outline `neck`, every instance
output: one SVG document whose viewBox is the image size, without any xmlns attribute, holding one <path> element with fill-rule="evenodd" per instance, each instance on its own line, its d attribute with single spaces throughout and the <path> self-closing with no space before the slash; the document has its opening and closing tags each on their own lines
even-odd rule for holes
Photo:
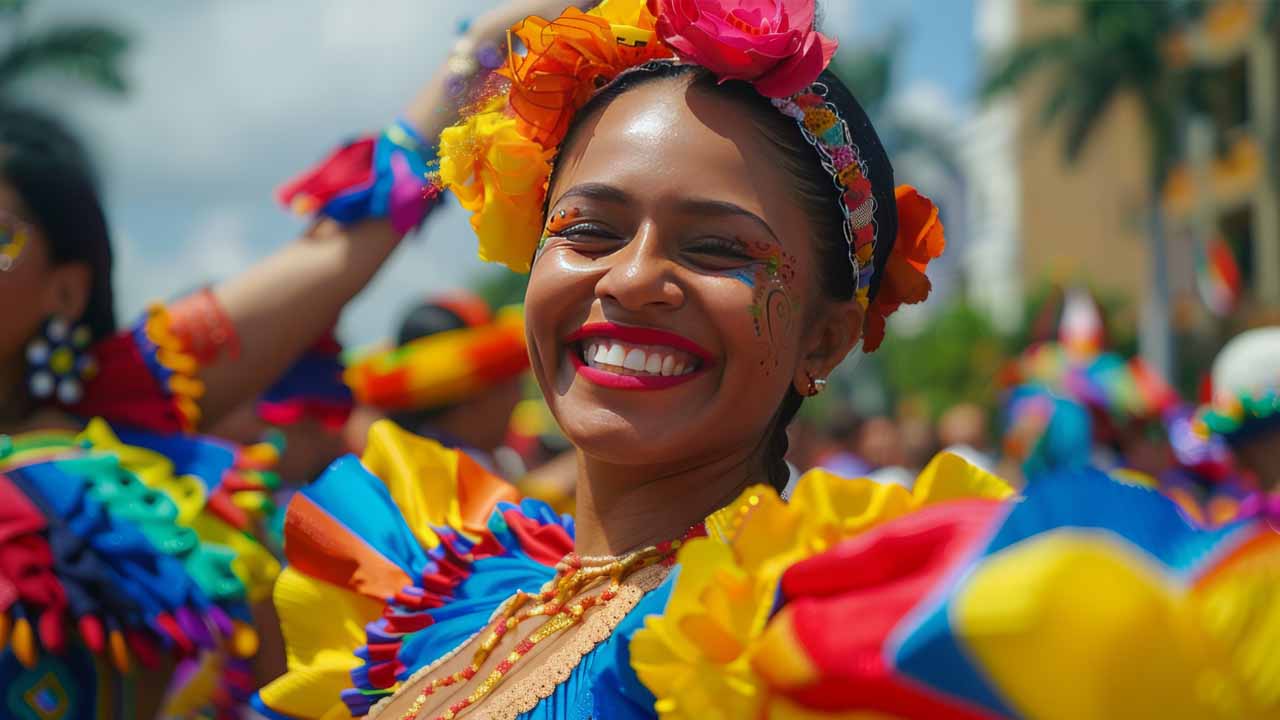
<svg viewBox="0 0 1280 720">
<path fill-rule="evenodd" d="M 680 537 L 690 528 L 702 522 L 707 516 L 730 503 L 748 486 L 767 481 L 767 474 L 758 448 L 745 453 L 719 457 L 685 467 L 623 466 L 600 462 L 579 451 L 575 522 L 576 532 L 575 549 L 583 555 L 616 555 Z"/>
</svg>

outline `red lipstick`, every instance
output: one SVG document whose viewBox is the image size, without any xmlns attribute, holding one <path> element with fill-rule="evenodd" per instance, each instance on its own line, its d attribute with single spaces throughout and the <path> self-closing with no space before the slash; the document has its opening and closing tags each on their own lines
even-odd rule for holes
<svg viewBox="0 0 1280 720">
<path fill-rule="evenodd" d="M 697 369 L 682 375 L 623 375 L 609 372 L 589 366 L 583 360 L 579 351 L 569 351 L 570 360 L 580 376 L 594 384 L 613 389 L 636 390 L 657 390 L 669 388 L 690 381 L 710 368 L 715 362 L 711 353 L 696 343 L 682 336 L 663 330 L 600 322 L 585 324 L 565 339 L 567 345 L 591 338 L 606 338 L 639 345 L 655 345 L 666 346 L 692 355 L 700 361 Z"/>
</svg>

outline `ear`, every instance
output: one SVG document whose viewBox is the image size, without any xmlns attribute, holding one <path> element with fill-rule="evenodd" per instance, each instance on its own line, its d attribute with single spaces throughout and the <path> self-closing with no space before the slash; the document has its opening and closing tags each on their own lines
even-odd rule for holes
<svg viewBox="0 0 1280 720">
<path fill-rule="evenodd" d="M 803 357 L 797 367 L 793 385 L 798 393 L 808 396 L 811 380 L 824 379 L 840 364 L 856 345 L 861 335 L 865 315 L 862 307 L 854 300 L 826 303 L 815 323 L 810 326 L 802 340 Z"/>
<path fill-rule="evenodd" d="M 83 263 L 66 263 L 54 267 L 50 270 L 43 294 L 42 303 L 46 315 L 56 315 L 73 322 L 80 319 L 86 311 L 90 296 L 92 281 L 92 274 L 89 266 Z"/>
</svg>

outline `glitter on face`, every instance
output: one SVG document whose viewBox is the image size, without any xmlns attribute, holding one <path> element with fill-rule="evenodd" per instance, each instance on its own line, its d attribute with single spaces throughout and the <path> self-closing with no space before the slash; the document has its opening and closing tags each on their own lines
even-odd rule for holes
<svg viewBox="0 0 1280 720">
<path fill-rule="evenodd" d="M 756 335 L 769 344 L 769 359 L 760 362 L 767 373 L 779 365 L 776 349 L 780 340 L 790 328 L 793 318 L 793 304 L 789 288 L 795 277 L 795 259 L 778 245 L 765 242 L 751 243 L 748 252 L 756 260 L 751 266 L 734 271 L 731 276 L 753 290 L 752 302 L 748 307 Z"/>
<path fill-rule="evenodd" d="M 582 214 L 580 208 L 574 207 L 567 209 L 561 209 L 551 214 L 544 227 L 544 231 L 539 241 L 535 258 L 540 254 L 548 239 L 558 235 L 575 222 Z"/>
<path fill-rule="evenodd" d="M 6 218 L 0 217 L 0 272 L 10 270 L 16 263 L 28 241 L 28 233 L 25 225 L 18 221 L 6 221 Z"/>
</svg>

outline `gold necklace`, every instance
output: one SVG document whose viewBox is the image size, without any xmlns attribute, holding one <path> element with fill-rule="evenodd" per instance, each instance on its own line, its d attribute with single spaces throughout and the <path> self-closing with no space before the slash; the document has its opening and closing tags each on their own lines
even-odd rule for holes
<svg viewBox="0 0 1280 720">
<path fill-rule="evenodd" d="M 432 720 L 453 720 L 460 712 L 482 701 L 509 675 L 510 671 L 540 643 L 580 623 L 589 609 L 606 604 L 615 598 L 622 583 L 635 572 L 659 563 L 672 564 L 676 552 L 687 539 L 705 534 L 705 526 L 700 524 L 691 529 L 684 537 L 639 550 L 620 557 L 583 557 L 571 552 L 557 564 L 555 577 L 535 596 L 520 590 L 500 606 L 486 636 L 466 668 L 444 677 L 432 679 L 415 698 L 400 720 L 419 720 L 418 714 L 428 698 L 441 689 L 468 683 L 479 675 L 481 669 L 503 637 L 529 618 L 547 617 L 546 621 L 514 647 L 469 695 L 450 706 Z M 610 584 L 597 595 L 585 596 L 574 602 L 568 601 L 606 577 Z"/>
</svg>

